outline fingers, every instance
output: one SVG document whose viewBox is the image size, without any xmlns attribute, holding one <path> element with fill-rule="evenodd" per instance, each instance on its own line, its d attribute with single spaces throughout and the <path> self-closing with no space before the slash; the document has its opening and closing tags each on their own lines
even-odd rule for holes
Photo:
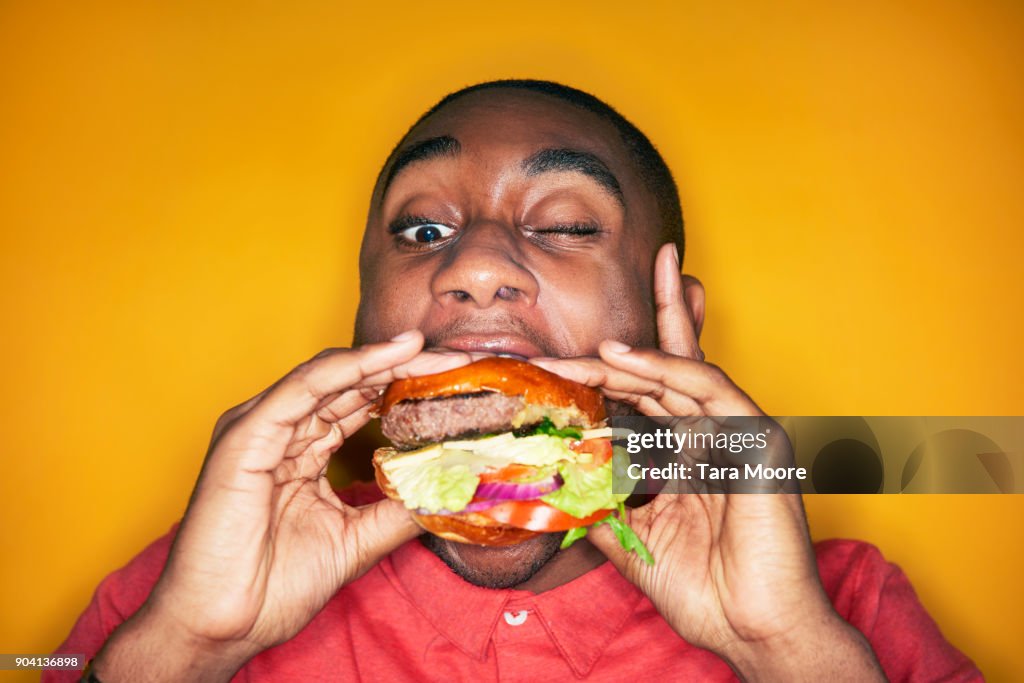
<svg viewBox="0 0 1024 683">
<path fill-rule="evenodd" d="M 393 341 L 366 346 L 354 350 L 340 349 L 319 355 L 307 365 L 317 365 L 306 372 L 316 373 L 315 381 L 325 381 L 319 388 L 309 387 L 307 395 L 298 394 L 309 404 L 309 397 L 319 397 L 319 402 L 312 408 L 325 419 L 338 419 L 376 399 L 385 386 L 397 380 L 447 371 L 467 364 L 477 359 L 477 355 L 469 352 L 455 351 L 413 353 L 399 362 L 381 367 L 381 363 L 401 357 L 396 353 L 407 352 L 408 348 L 392 348 L 400 342 Z M 340 377 L 332 379 L 329 374 L 333 369 Z M 341 389 L 343 381 L 349 382 L 351 386 Z M 344 381 L 340 379 L 341 374 L 347 370 Z"/>
<path fill-rule="evenodd" d="M 421 350 L 424 341 L 421 332 L 413 330 L 399 335 L 392 340 L 351 350 L 341 350 L 317 357 L 299 366 L 271 388 L 263 399 L 246 415 L 245 420 L 268 421 L 281 426 L 289 426 L 316 410 L 324 399 L 354 387 L 367 378 L 374 376 L 411 359 Z"/>
<path fill-rule="evenodd" d="M 243 489 L 258 489 L 265 494 L 268 490 L 264 484 L 248 476 L 273 472 L 285 458 L 294 456 L 297 431 L 303 424 L 314 432 L 323 426 L 316 423 L 323 418 L 316 410 L 341 395 L 341 404 L 330 414 L 333 422 L 343 422 L 340 435 L 349 434 L 366 422 L 370 398 L 351 391 L 362 379 L 382 372 L 414 357 L 423 346 L 423 334 L 414 330 L 397 336 L 393 340 L 352 350 L 342 349 L 325 351 L 298 367 L 259 396 L 239 406 L 237 418 L 229 411 L 218 426 L 219 432 L 204 466 L 203 479 L 207 485 L 233 486 Z M 352 424 L 350 418 L 355 418 L 358 424 Z M 317 461 L 326 461 L 322 455 Z"/>
<path fill-rule="evenodd" d="M 408 361 L 365 378 L 354 388 L 336 395 L 326 397 L 316 409 L 316 414 L 319 418 L 329 422 L 341 420 L 355 411 L 371 406 L 380 396 L 386 386 L 397 380 L 447 371 L 467 364 L 477 359 L 474 353 L 457 351 L 444 352 L 423 352 Z M 352 432 L 346 431 L 346 435 Z"/>
<path fill-rule="evenodd" d="M 329 349 L 322 352 L 259 395 L 228 411 L 222 416 L 214 430 L 214 446 L 204 469 L 206 484 L 238 485 L 239 480 L 258 473 L 273 473 L 286 461 L 303 455 L 301 461 L 291 462 L 284 472 L 274 474 L 275 478 L 314 478 L 325 471 L 330 454 L 348 437 L 368 422 L 371 409 L 383 387 L 397 379 L 445 371 L 472 362 L 473 354 L 456 351 L 420 353 L 424 337 L 417 331 L 411 331 L 385 342 L 354 349 Z"/>
<path fill-rule="evenodd" d="M 385 386 L 400 379 L 443 372 L 478 360 L 483 355 L 464 351 L 423 352 L 390 366 L 374 371 L 374 367 L 390 358 L 401 358 L 409 356 L 409 349 L 415 346 L 418 332 L 401 334 L 394 340 L 357 349 L 328 349 L 320 352 L 312 360 L 296 369 L 278 383 L 243 403 L 225 412 L 215 426 L 211 442 L 215 442 L 228 427 L 249 413 L 268 397 L 277 405 L 286 400 L 282 394 L 300 383 L 299 376 L 305 375 L 306 395 L 299 391 L 299 395 L 308 406 L 311 398 L 322 394 L 318 404 L 309 411 L 300 415 L 296 421 L 314 412 L 323 420 L 337 421 L 362 408 L 374 400 Z M 361 377 L 349 389 L 331 393 L 328 360 L 333 366 L 349 367 L 353 362 Z M 351 373 L 334 378 L 334 386 L 340 387 L 352 377 Z M 318 389 L 314 382 L 324 382 Z M 269 410 L 264 404 L 260 411 Z M 362 365 L 358 354 L 363 354 Z M 302 410 L 297 408 L 293 415 Z"/>
<path fill-rule="evenodd" d="M 698 398 L 651 378 L 643 377 L 632 371 L 616 367 L 599 358 L 572 358 L 568 359 L 530 359 L 533 363 L 576 382 L 600 389 L 608 398 L 630 404 L 644 414 L 653 416 L 662 415 L 689 416 L 703 414 L 702 405 Z M 667 358 L 680 358 L 663 354 Z M 704 392 L 695 392 L 702 396 Z"/>
<path fill-rule="evenodd" d="M 360 386 L 384 387 L 394 381 L 411 377 L 433 374 L 442 372 L 466 365 L 487 355 L 485 354 L 453 350 L 443 351 L 425 351 L 418 354 L 409 360 L 370 376 L 360 382 Z"/>
<path fill-rule="evenodd" d="M 660 387 L 655 381 L 646 379 L 611 366 L 599 358 L 587 357 L 557 359 L 547 358 L 532 358 L 530 362 L 566 378 L 591 387 L 597 387 L 613 391 L 655 395 L 659 393 Z"/>
<path fill-rule="evenodd" d="M 633 349 L 617 342 L 605 341 L 599 347 L 600 358 L 612 367 L 662 385 L 672 392 L 689 398 L 696 402 L 707 416 L 751 416 L 763 414 L 748 396 L 741 390 L 718 368 L 710 364 L 687 358 L 671 355 L 652 349 Z M 669 412 L 672 416 L 685 413 Z"/>
<path fill-rule="evenodd" d="M 644 414 L 684 416 L 705 415 L 761 415 L 755 404 L 717 368 L 712 365 L 651 349 L 633 349 L 615 341 L 604 341 L 599 348 L 600 358 L 530 359 L 533 363 L 576 382 L 600 388 L 607 397 L 633 405 Z"/>
<path fill-rule="evenodd" d="M 416 358 L 424 342 L 421 333 L 412 330 L 392 340 L 355 349 L 328 349 L 300 366 L 260 395 L 227 413 L 218 424 L 215 443 L 204 469 L 207 481 L 234 484 L 238 478 L 248 474 L 273 472 L 285 459 L 303 454 L 312 456 L 300 466 L 303 473 L 326 468 L 329 452 L 368 421 L 371 407 L 383 386 L 398 378 L 441 371 L 469 363 L 471 355 L 461 352 L 423 354 L 423 358 Z M 320 441 L 330 430 L 331 438 Z M 317 449 L 309 449 L 312 443 L 318 444 Z"/>
<path fill-rule="evenodd" d="M 662 351 L 673 355 L 703 359 L 698 340 L 699 328 L 703 321 L 703 288 L 695 278 L 687 277 L 685 283 L 680 273 L 680 266 L 677 248 L 674 243 L 665 243 L 660 249 L 655 259 L 654 294 L 659 345 Z M 696 309 L 700 316 L 695 316 L 692 309 Z"/>
<path fill-rule="evenodd" d="M 272 470 L 276 486 L 288 481 L 321 479 L 325 475 L 331 454 L 340 446 L 344 439 L 342 428 L 338 422 L 328 423 L 318 420 L 310 420 L 310 425 L 315 425 L 314 431 L 304 430 L 304 434 L 289 444 L 282 463 Z"/>
<path fill-rule="evenodd" d="M 686 395 L 673 391 L 657 382 L 611 366 L 598 358 L 581 357 L 565 359 L 531 359 L 531 362 L 566 378 L 591 387 L 600 388 L 606 397 L 631 405 L 645 415 L 701 415 L 701 409 L 698 403 Z"/>
</svg>

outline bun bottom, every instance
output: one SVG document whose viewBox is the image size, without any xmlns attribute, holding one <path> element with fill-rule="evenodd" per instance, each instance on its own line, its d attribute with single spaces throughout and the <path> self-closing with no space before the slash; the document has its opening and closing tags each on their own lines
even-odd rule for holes
<svg viewBox="0 0 1024 683">
<path fill-rule="evenodd" d="M 445 539 L 461 543 L 489 546 L 505 546 L 514 545 L 540 535 L 540 532 L 504 525 L 477 513 L 465 513 L 454 515 L 421 515 L 413 513 L 412 518 L 428 532 Z"/>
</svg>

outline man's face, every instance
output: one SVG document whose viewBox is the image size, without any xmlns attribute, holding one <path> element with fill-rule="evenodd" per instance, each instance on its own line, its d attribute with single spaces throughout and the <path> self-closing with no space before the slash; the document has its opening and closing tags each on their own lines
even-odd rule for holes
<svg viewBox="0 0 1024 683">
<path fill-rule="evenodd" d="M 596 355 L 599 342 L 611 338 L 636 346 L 654 346 L 655 336 L 651 273 L 660 228 L 656 201 L 644 185 L 615 127 L 596 115 L 546 94 L 495 88 L 466 95 L 424 120 L 407 135 L 375 189 L 360 257 L 361 300 L 356 323 L 356 341 L 362 344 L 386 339 L 414 327 L 424 333 L 427 346 L 516 354 L 524 357 Z M 556 552 L 562 534 L 547 534 L 510 548 L 481 548 L 428 537 L 425 543 L 466 580 L 491 587 L 518 585 L 538 571 Z"/>
</svg>

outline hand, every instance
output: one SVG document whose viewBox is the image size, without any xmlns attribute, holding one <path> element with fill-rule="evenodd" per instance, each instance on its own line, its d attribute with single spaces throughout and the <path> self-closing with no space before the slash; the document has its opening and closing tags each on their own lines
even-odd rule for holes
<svg viewBox="0 0 1024 683">
<path fill-rule="evenodd" d="M 121 629 L 124 640 L 148 643 L 143 649 L 150 652 L 160 640 L 173 657 L 203 664 L 182 678 L 224 680 L 255 654 L 294 636 L 315 616 L 337 590 L 366 571 L 387 553 L 422 532 L 401 504 L 388 500 L 356 509 L 340 502 L 324 476 L 330 455 L 350 435 L 365 424 L 380 390 L 395 379 L 443 371 L 469 363 L 471 356 L 465 353 L 420 353 L 424 337 L 412 331 L 387 342 L 354 349 L 327 350 L 301 366 L 259 395 L 224 414 L 214 430 L 211 446 L 165 568 L 146 605 Z M 136 679 L 140 672 L 122 667 L 129 658 L 125 647 L 117 658 L 117 632 L 96 659 L 96 672 L 104 681 Z M 152 660 L 143 677 L 152 681 L 159 667 Z M 141 664 L 136 650 L 132 666 Z"/>
<path fill-rule="evenodd" d="M 591 528 L 587 538 L 607 555 L 623 575 L 642 590 L 677 633 L 691 644 L 717 652 L 745 678 L 761 676 L 814 677 L 834 668 L 816 669 L 811 663 L 835 653 L 860 657 L 867 669 L 840 668 L 845 673 L 877 675 L 877 665 L 864 639 L 836 615 L 821 586 L 799 494 L 723 494 L 663 492 L 647 505 L 629 511 L 628 522 L 653 555 L 656 564 L 649 566 L 634 553 L 624 552 L 607 524 Z M 616 341 L 604 341 L 599 348 L 600 359 L 589 358 L 536 361 L 551 371 L 600 389 L 608 398 L 632 405 L 648 416 L 760 416 L 764 413 L 719 369 L 704 362 L 696 340 L 704 300 L 695 279 L 684 285 L 670 244 L 662 249 L 656 261 L 655 288 L 660 349 L 632 349 Z"/>
</svg>

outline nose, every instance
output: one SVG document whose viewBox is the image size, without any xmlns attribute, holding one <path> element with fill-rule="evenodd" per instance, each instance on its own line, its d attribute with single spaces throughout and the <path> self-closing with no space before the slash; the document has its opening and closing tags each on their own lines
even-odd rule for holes
<svg viewBox="0 0 1024 683">
<path fill-rule="evenodd" d="M 532 306 L 536 301 L 539 287 L 536 278 L 522 263 L 522 255 L 518 248 L 514 231 L 497 223 L 476 223 L 466 227 L 455 243 L 448 249 L 444 259 L 431 284 L 433 297 L 443 306 L 470 304 L 485 309 L 500 302 L 516 305 Z"/>
</svg>

